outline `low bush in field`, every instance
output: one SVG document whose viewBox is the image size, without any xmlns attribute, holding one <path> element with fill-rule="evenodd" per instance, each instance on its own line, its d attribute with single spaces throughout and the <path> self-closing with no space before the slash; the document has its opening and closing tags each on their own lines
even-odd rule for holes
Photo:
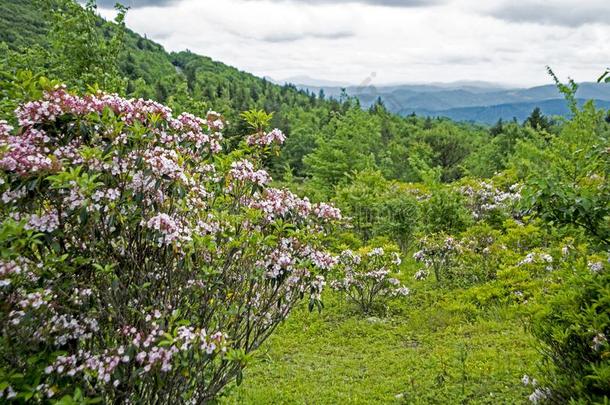
<svg viewBox="0 0 610 405">
<path fill-rule="evenodd" d="M 375 248 L 364 248 L 355 253 L 350 250 L 343 251 L 338 259 L 337 271 L 338 275 L 336 279 L 331 282 L 331 288 L 344 293 L 351 302 L 356 304 L 363 313 L 369 313 L 386 299 L 392 297 L 409 295 L 409 289 L 401 284 L 398 279 L 391 277 L 392 273 L 397 273 L 401 260 L 397 253 L 381 247 Z"/>
<path fill-rule="evenodd" d="M 326 231 L 340 216 L 340 211 L 324 203 L 314 204 L 287 191 L 268 187 L 270 176 L 259 166 L 266 153 L 285 138 L 279 130 L 265 132 L 259 123 L 240 149 L 230 154 L 221 151 L 223 119 L 212 111 L 203 119 L 185 113 L 174 118 L 168 108 L 152 101 L 130 100 L 100 93 L 79 97 L 58 86 L 47 90 L 42 99 L 22 105 L 17 111 L 18 128 L 12 129 L 6 122 L 0 123 L 0 324 L 3 332 L 0 342 L 0 391 L 3 397 L 20 401 L 46 401 L 50 398 L 71 401 L 135 402 L 139 403 L 206 402 L 219 394 L 227 383 L 240 378 L 250 353 L 263 343 L 303 296 L 317 307 L 327 271 L 336 261 L 321 245 Z"/>
<path fill-rule="evenodd" d="M 466 231 L 454 236 L 441 233 L 428 235 L 420 239 L 419 250 L 412 255 L 416 261 L 422 263 L 423 267 L 415 275 L 415 279 L 422 279 L 433 273 L 437 282 L 446 286 L 465 287 L 505 278 L 507 274 L 513 274 L 519 279 L 542 279 L 552 274 L 558 267 L 558 262 L 564 262 L 583 255 L 582 247 L 571 246 L 569 241 L 560 240 L 558 235 L 554 235 L 537 227 L 535 223 L 519 224 L 507 220 L 502 231 L 483 223 L 472 226 Z M 519 291 L 515 290 L 518 296 Z"/>
<path fill-rule="evenodd" d="M 354 231 L 361 239 L 370 244 L 372 239 L 380 237 L 390 238 L 398 244 L 402 251 L 409 250 L 414 240 L 415 234 L 420 226 L 420 204 L 416 194 L 417 190 L 412 190 L 403 184 L 386 180 L 379 171 L 368 170 L 353 173 L 350 177 L 351 183 L 337 187 L 334 200 L 343 213 L 351 219 L 350 223 Z"/>
<path fill-rule="evenodd" d="M 419 249 L 413 256 L 415 260 L 424 264 L 425 268 L 420 270 L 415 276 L 416 279 L 422 279 L 428 277 L 428 271 L 432 271 L 437 282 L 442 282 L 449 277 L 449 273 L 456 265 L 458 256 L 462 248 L 461 244 L 453 237 L 442 233 L 424 237 L 420 242 Z"/>
</svg>

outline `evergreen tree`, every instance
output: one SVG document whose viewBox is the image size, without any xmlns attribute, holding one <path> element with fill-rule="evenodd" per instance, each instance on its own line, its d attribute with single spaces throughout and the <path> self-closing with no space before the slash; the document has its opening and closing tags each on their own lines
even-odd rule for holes
<svg viewBox="0 0 610 405">
<path fill-rule="evenodd" d="M 503 121 L 501 117 L 494 126 L 490 128 L 490 135 L 494 137 L 497 136 L 503 132 Z"/>
<path fill-rule="evenodd" d="M 528 118 L 524 122 L 524 126 L 529 126 L 537 130 L 541 130 L 548 131 L 551 126 L 549 119 L 543 115 L 540 108 L 536 107 L 532 112 Z"/>
</svg>

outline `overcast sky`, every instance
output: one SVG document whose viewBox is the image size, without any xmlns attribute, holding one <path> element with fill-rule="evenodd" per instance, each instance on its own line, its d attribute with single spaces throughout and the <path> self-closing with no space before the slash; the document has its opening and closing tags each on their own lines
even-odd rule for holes
<svg viewBox="0 0 610 405">
<path fill-rule="evenodd" d="M 523 86 L 551 83 L 544 66 L 549 64 L 561 78 L 572 77 L 578 81 L 593 81 L 610 63 L 610 7 L 607 0 L 312 0 L 123 0 L 131 8 L 127 16 L 127 24 L 131 29 L 160 43 L 168 50 L 190 50 L 258 75 L 280 80 L 303 75 L 321 79 L 359 84 L 368 79 L 377 84 L 470 80 L 482 80 Z M 109 7 L 117 0 L 98 0 L 101 14 L 107 17 L 114 15 Z"/>
</svg>

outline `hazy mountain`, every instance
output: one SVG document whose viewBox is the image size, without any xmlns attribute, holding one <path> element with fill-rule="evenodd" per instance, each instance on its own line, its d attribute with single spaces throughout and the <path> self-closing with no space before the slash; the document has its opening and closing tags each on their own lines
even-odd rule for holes
<svg viewBox="0 0 610 405">
<path fill-rule="evenodd" d="M 505 121 L 509 121 L 515 119 L 519 122 L 524 121 L 531 113 L 534 108 L 539 107 L 544 115 L 551 116 L 569 116 L 570 112 L 566 102 L 562 99 L 552 99 L 533 102 L 512 103 L 487 106 L 469 107 L 453 108 L 439 111 L 423 109 L 404 110 L 402 113 L 407 114 L 415 113 L 419 115 L 446 117 L 458 121 L 468 121 L 480 123 L 493 124 L 501 118 Z M 606 109 L 610 109 L 610 100 L 594 100 L 596 107 Z M 578 102 L 581 105 L 587 100 L 579 98 Z"/>
<path fill-rule="evenodd" d="M 344 89 L 350 95 L 358 98 L 364 108 L 369 108 L 379 97 L 390 111 L 405 115 L 414 112 L 423 115 L 444 115 L 455 119 L 489 123 L 496 122 L 499 118 L 509 120 L 516 116 L 519 120 L 528 116 L 532 109 L 537 106 L 546 108 L 545 114 L 565 115 L 569 112 L 562 95 L 553 84 L 525 88 L 508 88 L 499 84 L 484 82 L 461 81 L 452 83 L 410 84 L 374 87 L 350 86 L 346 87 L 334 86 L 297 86 L 317 92 L 322 88 L 327 96 L 338 97 Z M 610 85 L 586 82 L 580 84 L 576 96 L 580 99 L 591 99 L 598 100 L 600 106 L 605 107 L 610 100 Z"/>
</svg>

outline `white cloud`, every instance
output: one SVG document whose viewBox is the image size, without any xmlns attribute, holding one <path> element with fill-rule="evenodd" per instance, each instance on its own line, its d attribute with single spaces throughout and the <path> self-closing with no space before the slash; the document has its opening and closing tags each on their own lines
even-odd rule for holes
<svg viewBox="0 0 610 405">
<path fill-rule="evenodd" d="M 417 0 L 398 5 L 398 1 L 291 0 L 225 0 L 221 2 L 204 0 L 185 0 L 160 7 L 143 7 L 130 10 L 127 17 L 128 27 L 157 41 L 170 50 L 188 49 L 261 76 L 267 75 L 278 79 L 300 75 L 359 84 L 375 71 L 373 84 L 467 80 L 484 80 L 524 85 L 550 83 L 544 68 L 548 63 L 563 77 L 570 75 L 577 80 L 593 80 L 608 63 L 607 46 L 610 41 L 610 25 L 589 22 L 584 16 L 588 12 L 572 13 L 580 23 L 550 23 L 543 18 L 522 18 L 506 11 L 509 3 L 503 0 L 483 3 L 477 0 L 437 1 L 424 6 Z M 567 6 L 591 10 L 578 4 L 578 0 L 558 0 Z M 524 7 L 537 7 L 537 0 L 523 0 Z"/>
<path fill-rule="evenodd" d="M 508 21 L 523 22 L 529 22 L 552 25 L 576 27 L 591 23 L 601 23 L 606 24 L 610 23 L 608 15 L 609 9 L 607 1 L 603 0 L 589 0 L 577 2 L 572 0 L 521 0 L 517 2 L 509 0 L 504 0 L 491 3 L 488 12 L 492 15 Z"/>
</svg>

